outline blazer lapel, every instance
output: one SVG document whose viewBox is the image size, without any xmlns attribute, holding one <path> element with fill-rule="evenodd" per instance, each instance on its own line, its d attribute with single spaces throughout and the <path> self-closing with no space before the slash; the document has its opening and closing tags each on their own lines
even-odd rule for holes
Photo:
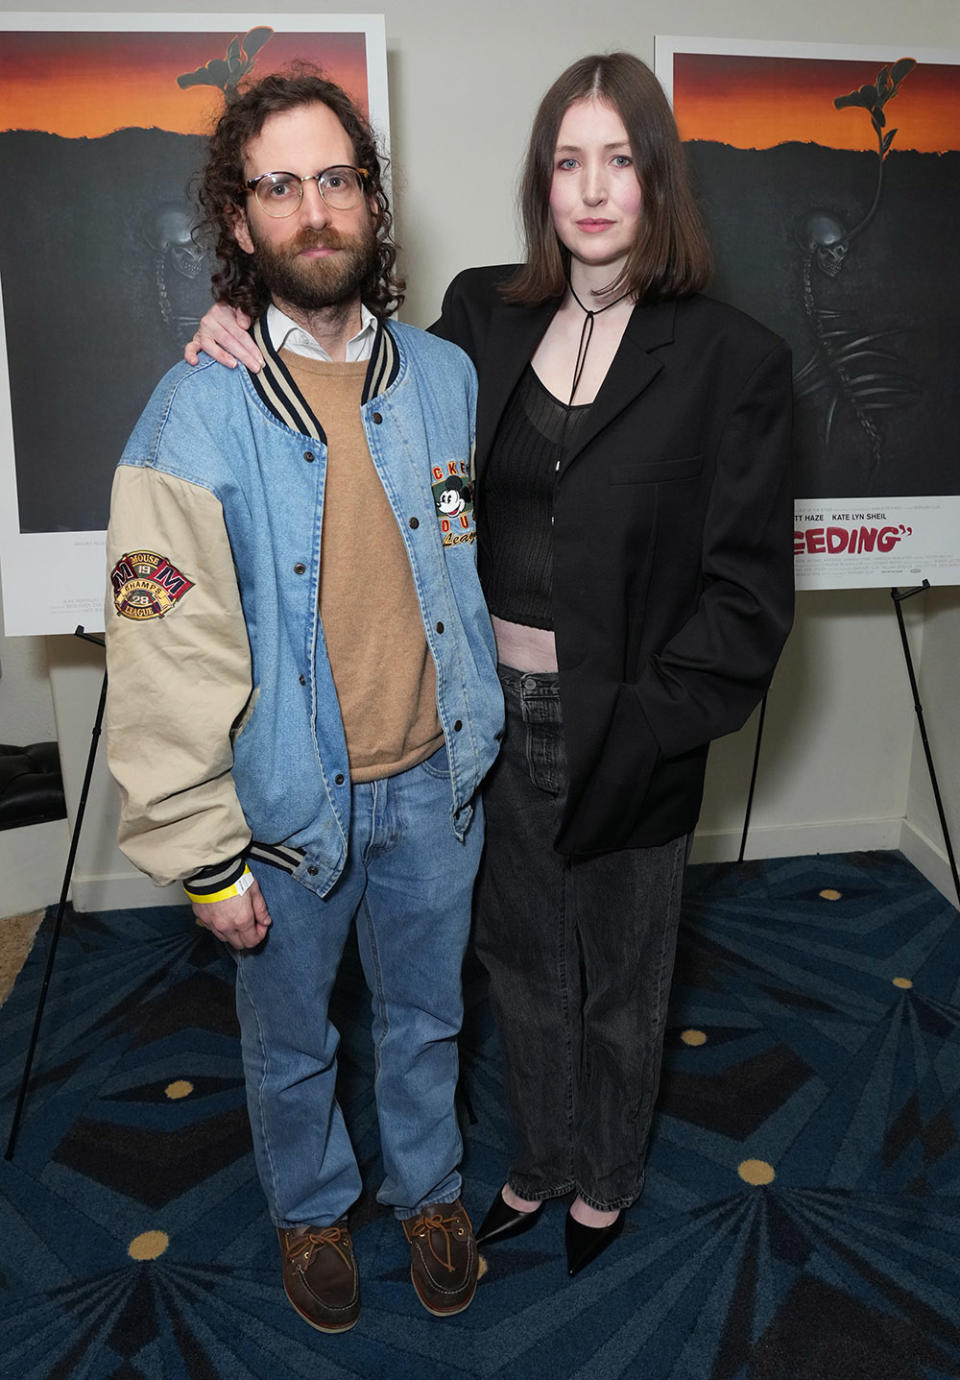
<svg viewBox="0 0 960 1380">
<path fill-rule="evenodd" d="M 524 369 L 529 362 L 552 317 L 557 310 L 558 300 L 553 300 L 534 308 L 523 308 L 501 302 L 493 311 L 482 359 L 478 361 L 478 372 L 481 382 L 478 404 L 476 453 L 476 473 L 481 473 L 507 403 Z"/>
<path fill-rule="evenodd" d="M 577 432 L 575 445 L 562 465 L 565 471 L 587 445 L 646 389 L 663 367 L 662 362 L 648 352 L 673 341 L 676 306 L 674 300 L 648 306 L 637 306 L 633 311 L 614 359 L 587 417 Z"/>
</svg>

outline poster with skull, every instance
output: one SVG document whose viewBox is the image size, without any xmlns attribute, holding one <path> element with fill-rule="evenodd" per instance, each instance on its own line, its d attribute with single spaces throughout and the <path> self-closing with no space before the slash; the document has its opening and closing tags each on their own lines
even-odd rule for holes
<svg viewBox="0 0 960 1380">
<path fill-rule="evenodd" d="M 790 342 L 794 353 L 796 514 L 794 544 L 799 589 L 960 583 L 960 453 L 953 439 L 960 424 L 960 339 L 954 326 L 960 311 L 960 277 L 954 268 L 956 225 L 960 219 L 960 54 L 945 51 L 657 37 L 657 72 L 671 98 L 714 249 L 715 271 L 711 292 L 765 322 Z"/>
<path fill-rule="evenodd" d="M 385 37 L 382 16 L 260 16 L 31 14 L 0 17 L 0 136 L 7 200 L 0 228 L 0 527 L 5 632 L 9 635 L 99 630 L 103 625 L 103 547 L 112 472 L 135 422 L 160 376 L 177 361 L 211 299 L 212 253 L 193 232 L 199 217 L 192 188 L 205 155 L 205 138 L 221 113 L 225 94 L 246 76 L 261 76 L 299 60 L 313 64 L 347 89 L 388 145 Z"/>
</svg>

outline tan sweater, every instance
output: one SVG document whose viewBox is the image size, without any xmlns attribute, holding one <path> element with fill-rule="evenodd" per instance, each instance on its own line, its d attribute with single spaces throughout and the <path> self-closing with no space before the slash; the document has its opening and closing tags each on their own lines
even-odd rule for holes
<svg viewBox="0 0 960 1380">
<path fill-rule="evenodd" d="M 352 781 L 363 782 L 397 774 L 428 758 L 444 741 L 436 707 L 435 667 L 427 644 L 405 545 L 367 446 L 359 410 L 367 363 L 329 363 L 282 351 L 282 357 L 308 403 L 324 427 L 328 445 L 323 507 L 319 601 L 321 624 L 343 721 Z"/>
</svg>

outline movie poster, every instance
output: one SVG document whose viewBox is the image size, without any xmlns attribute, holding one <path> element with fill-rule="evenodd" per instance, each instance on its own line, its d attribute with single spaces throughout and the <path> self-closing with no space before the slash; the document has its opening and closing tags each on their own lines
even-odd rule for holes
<svg viewBox="0 0 960 1380">
<path fill-rule="evenodd" d="M 0 22 L 0 135 L 5 201 L 0 227 L 0 528 L 5 630 L 8 635 L 72 632 L 79 622 L 89 630 L 102 629 L 104 588 L 103 547 L 112 472 L 140 412 L 161 375 L 177 360 L 210 301 L 211 258 L 191 235 L 197 218 L 191 183 L 204 158 L 205 138 L 222 109 L 225 93 L 249 74 L 256 77 L 305 59 L 345 88 L 388 144 L 385 42 L 382 16 L 162 16 L 37 14 L 4 16 Z"/>
<path fill-rule="evenodd" d="M 794 353 L 796 495 L 794 546 L 799 589 L 960 583 L 960 332 L 960 274 L 956 269 L 957 226 L 960 222 L 960 54 L 935 50 L 657 38 L 657 72 L 672 100 L 717 258 L 712 293 L 748 312 L 788 339 Z"/>
</svg>

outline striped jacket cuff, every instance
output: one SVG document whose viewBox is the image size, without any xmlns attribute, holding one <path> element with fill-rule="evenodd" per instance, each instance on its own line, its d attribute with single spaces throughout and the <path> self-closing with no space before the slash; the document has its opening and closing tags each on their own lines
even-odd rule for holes
<svg viewBox="0 0 960 1380">
<path fill-rule="evenodd" d="M 182 883 L 185 889 L 194 896 L 200 898 L 218 893 L 236 884 L 242 875 L 246 866 L 245 855 L 241 856 L 201 869 Z"/>
<path fill-rule="evenodd" d="M 285 845 L 274 845 L 264 844 L 254 840 L 250 845 L 248 852 L 248 857 L 267 864 L 287 872 L 292 875 L 299 869 L 304 860 L 304 851 Z"/>
<path fill-rule="evenodd" d="M 272 845 L 260 843 L 253 840 L 245 854 L 218 864 L 203 868 L 182 882 L 184 889 L 198 898 L 218 893 L 236 884 L 243 874 L 248 858 L 269 864 L 292 875 L 299 869 L 304 859 L 304 853 L 300 850 L 284 845 Z"/>
</svg>

